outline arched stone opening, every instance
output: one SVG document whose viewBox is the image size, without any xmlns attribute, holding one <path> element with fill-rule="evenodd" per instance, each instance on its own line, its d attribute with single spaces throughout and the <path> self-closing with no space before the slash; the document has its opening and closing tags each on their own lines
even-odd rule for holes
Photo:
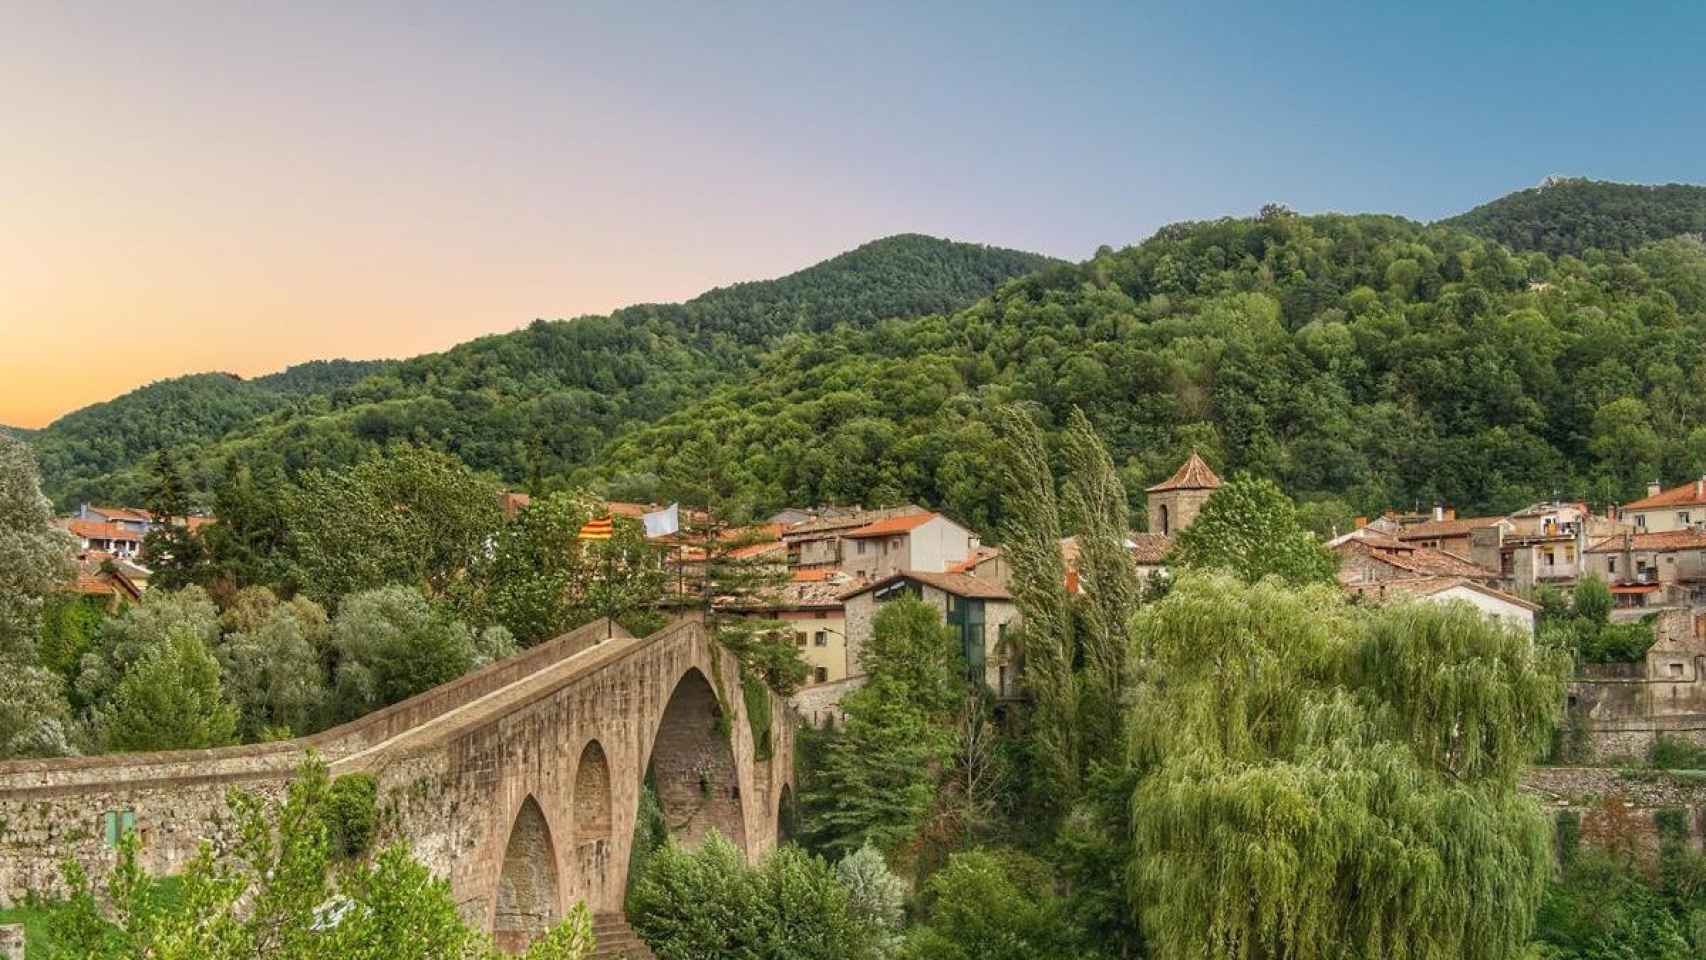
<svg viewBox="0 0 1706 960">
<path fill-rule="evenodd" d="M 577 846 L 589 843 L 608 843 L 611 837 L 613 822 L 610 765 L 601 744 L 596 740 L 590 740 L 582 752 L 576 770 L 574 784 L 574 835 Z"/>
<path fill-rule="evenodd" d="M 1167 505 L 1163 504 L 1159 506 L 1159 531 L 1161 535 L 1166 536 L 1171 534 L 1170 523 L 1170 512 Z"/>
<path fill-rule="evenodd" d="M 556 852 L 549 826 L 537 801 L 530 794 L 521 805 L 510 831 L 497 889 L 492 935 L 499 948 L 512 953 L 522 953 L 536 939 L 544 934 L 561 916 Z"/>
<path fill-rule="evenodd" d="M 729 731 L 733 718 L 726 717 L 711 685 L 700 671 L 691 668 L 679 681 L 665 709 L 655 737 L 647 777 L 654 786 L 670 836 L 682 844 L 696 845 L 713 829 L 746 850 L 743 804 Z"/>
</svg>

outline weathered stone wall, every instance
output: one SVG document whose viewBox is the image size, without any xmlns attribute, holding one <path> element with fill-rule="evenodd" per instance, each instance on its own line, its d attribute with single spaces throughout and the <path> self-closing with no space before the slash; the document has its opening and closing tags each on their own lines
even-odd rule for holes
<svg viewBox="0 0 1706 960">
<path fill-rule="evenodd" d="M 1686 825 L 1686 843 L 1699 850 L 1706 839 L 1706 776 L 1698 771 L 1667 771 L 1605 767 L 1532 767 L 1523 774 L 1521 788 L 1541 801 L 1553 815 L 1567 814 L 1586 827 L 1581 840 L 1585 843 L 1596 842 L 1594 822 L 1615 819 L 1616 841 L 1627 843 L 1632 849 L 1656 855 L 1661 843 L 1660 815 L 1680 815 L 1679 820 Z"/>
<path fill-rule="evenodd" d="M 793 718 L 783 703 L 774 704 L 773 759 L 757 763 L 734 658 L 711 643 L 700 621 L 682 620 L 646 639 L 623 637 L 602 644 L 602 622 L 521 655 L 351 725 L 304 741 L 223 750 L 0 764 L 0 902 L 14 902 L 27 890 L 56 890 L 58 861 L 70 854 L 99 874 L 112 857 L 99 823 L 105 811 L 132 812 L 149 869 L 169 873 L 181 867 L 201 837 L 218 831 L 225 790 L 233 785 L 276 795 L 311 747 L 328 759 L 333 775 L 367 771 L 379 781 L 385 840 L 401 837 L 430 869 L 447 878 L 466 915 L 491 929 L 498 924 L 500 887 L 507 888 L 506 942 L 513 947 L 528 938 L 537 915 L 562 916 L 575 901 L 585 900 L 594 911 L 620 910 L 641 783 L 653 756 L 672 758 L 660 776 L 680 796 L 679 774 L 718 800 L 687 819 L 698 827 L 723 829 L 755 857 L 774 846 L 781 789 L 792 782 Z"/>
</svg>

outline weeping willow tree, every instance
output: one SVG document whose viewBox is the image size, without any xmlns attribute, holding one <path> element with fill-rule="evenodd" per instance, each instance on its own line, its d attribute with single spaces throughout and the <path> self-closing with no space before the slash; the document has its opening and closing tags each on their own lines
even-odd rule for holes
<svg viewBox="0 0 1706 960">
<path fill-rule="evenodd" d="M 1052 473 L 1040 433 L 1032 419 L 1020 407 L 1008 406 L 999 411 L 1005 436 L 1001 468 L 1005 519 L 1001 532 L 1012 574 L 1009 589 L 1023 618 L 1022 649 L 1024 683 L 1036 702 L 1029 724 L 1039 763 L 1058 803 L 1075 796 L 1078 786 L 1077 738 L 1076 734 L 1077 692 L 1073 671 L 1074 651 L 1073 620 L 1060 541 L 1061 522 Z"/>
<path fill-rule="evenodd" d="M 1374 957 L 1425 960 L 1492 960 L 1518 956 L 1525 949 L 1549 869 L 1549 823 L 1536 803 L 1516 793 L 1518 772 L 1545 746 L 1562 696 L 1567 659 L 1465 606 L 1350 607 L 1332 587 L 1288 588 L 1272 577 L 1252 585 L 1225 574 L 1186 574 L 1164 600 L 1139 612 L 1132 629 L 1147 662 L 1131 718 L 1132 758 L 1142 776 L 1132 794 L 1131 892 L 1153 955 L 1161 960 L 1306 960 Z"/>
<path fill-rule="evenodd" d="M 1077 533 L 1077 566 L 1083 667 L 1078 686 L 1078 708 L 1082 761 L 1115 764 L 1123 755 L 1123 698 L 1130 682 L 1128 621 L 1140 602 L 1141 587 L 1129 544 L 1130 527 L 1126 490 L 1107 451 L 1082 410 L 1074 408 L 1063 443 L 1067 469 L 1062 488 L 1062 504 Z"/>
</svg>

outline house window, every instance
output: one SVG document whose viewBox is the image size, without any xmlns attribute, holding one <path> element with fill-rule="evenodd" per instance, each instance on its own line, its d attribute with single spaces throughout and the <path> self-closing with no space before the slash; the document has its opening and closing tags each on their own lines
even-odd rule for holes
<svg viewBox="0 0 1706 960">
<path fill-rule="evenodd" d="M 822 684 L 828 682 L 828 672 L 826 667 L 816 667 L 814 673 L 815 683 Z"/>
<path fill-rule="evenodd" d="M 796 642 L 799 647 L 804 648 L 807 644 L 807 635 L 803 632 L 796 632 Z"/>
<path fill-rule="evenodd" d="M 1614 556 L 1607 559 L 1607 565 L 1608 573 L 1613 574 L 1617 573 L 1617 560 Z"/>
<path fill-rule="evenodd" d="M 1680 511 L 1677 515 L 1678 522 L 1683 525 L 1688 525 L 1691 521 L 1691 514 L 1687 511 Z"/>
<path fill-rule="evenodd" d="M 1646 528 L 1646 518 L 1644 514 L 1636 514 L 1636 526 L 1641 529 Z"/>
<path fill-rule="evenodd" d="M 1669 666 L 1670 676 L 1674 679 L 1679 679 L 1683 677 L 1684 667 L 1682 663 L 1672 662 Z"/>
<path fill-rule="evenodd" d="M 814 643 L 816 647 L 828 647 L 828 636 L 827 631 L 820 630 L 815 632 Z"/>
<path fill-rule="evenodd" d="M 862 555 L 866 552 L 866 542 L 862 539 L 857 541 L 857 554 Z"/>
<path fill-rule="evenodd" d="M 1555 565 L 1555 558 L 1554 553 L 1550 550 L 1543 552 L 1543 556 L 1544 565 L 1549 567 Z"/>
</svg>

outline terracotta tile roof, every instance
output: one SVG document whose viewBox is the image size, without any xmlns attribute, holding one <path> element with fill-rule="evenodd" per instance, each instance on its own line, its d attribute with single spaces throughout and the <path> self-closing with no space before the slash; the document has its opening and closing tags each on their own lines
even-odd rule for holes
<svg viewBox="0 0 1706 960">
<path fill-rule="evenodd" d="M 1447 520 L 1431 520 L 1403 527 L 1398 536 L 1401 540 L 1429 539 L 1467 536 L 1474 530 L 1495 526 L 1509 522 L 1506 517 L 1492 516 L 1484 517 L 1458 518 Z"/>
<path fill-rule="evenodd" d="M 1706 477 L 1702 477 L 1648 497 L 1628 503 L 1623 506 L 1623 510 L 1641 510 L 1686 505 L 1706 505 Z"/>
<path fill-rule="evenodd" d="M 71 518 L 63 522 L 63 527 L 76 536 L 94 540 L 115 540 L 141 543 L 144 535 L 114 523 Z"/>
<path fill-rule="evenodd" d="M 952 573 L 967 573 L 973 570 L 977 565 L 1000 556 L 1003 551 L 1000 547 L 979 546 L 966 559 L 948 566 L 945 572 Z"/>
<path fill-rule="evenodd" d="M 1162 564 L 1172 545 L 1172 539 L 1165 535 L 1153 533 L 1134 532 L 1129 535 L 1133 557 L 1136 563 L 1141 566 L 1154 566 Z"/>
<path fill-rule="evenodd" d="M 926 512 L 926 513 L 902 515 L 879 520 L 847 532 L 843 536 L 849 538 L 864 538 L 879 537 L 906 533 L 936 518 L 938 514 Z"/>
<path fill-rule="evenodd" d="M 1146 492 L 1158 492 L 1176 489 L 1214 489 L 1221 485 L 1221 480 L 1193 448 L 1189 457 L 1169 479 L 1161 483 L 1148 487 Z"/>
<path fill-rule="evenodd" d="M 904 571 L 878 580 L 861 584 L 841 592 L 838 597 L 843 601 L 900 580 L 910 580 L 931 586 L 957 596 L 973 599 L 1011 600 L 1011 595 L 1006 589 L 990 581 L 962 573 L 942 573 L 918 571 Z"/>
<path fill-rule="evenodd" d="M 1541 609 L 1538 605 L 1511 594 L 1500 591 L 1461 577 L 1420 577 L 1346 586 L 1347 591 L 1366 597 L 1381 599 L 1389 595 L 1433 596 L 1451 589 L 1461 587 L 1492 597 L 1533 612 Z"/>
<path fill-rule="evenodd" d="M 1427 577 L 1458 577 L 1482 580 L 1495 578 L 1497 573 L 1460 556 L 1442 550 L 1405 544 L 1398 549 L 1386 549 L 1366 541 L 1352 539 L 1332 549 L 1341 553 L 1358 553 L 1397 569 Z"/>
<path fill-rule="evenodd" d="M 897 516 L 930 513 L 922 508 L 912 504 L 908 504 L 898 507 L 869 510 L 853 509 L 790 525 L 785 532 L 789 538 L 811 539 L 818 534 L 835 534 L 840 531 L 864 526 L 879 520 Z"/>
<path fill-rule="evenodd" d="M 1684 530 L 1629 534 L 1630 549 L 1640 551 L 1663 551 L 1697 549 L 1706 549 L 1706 529 L 1692 528 Z M 1624 536 L 1619 535 L 1601 540 L 1586 549 L 1587 553 L 1615 553 L 1624 550 Z"/>
<path fill-rule="evenodd" d="M 728 556 L 733 559 L 748 559 L 765 556 L 771 553 L 779 553 L 785 550 L 785 546 L 780 540 L 770 540 L 737 547 L 728 551 Z"/>
</svg>

